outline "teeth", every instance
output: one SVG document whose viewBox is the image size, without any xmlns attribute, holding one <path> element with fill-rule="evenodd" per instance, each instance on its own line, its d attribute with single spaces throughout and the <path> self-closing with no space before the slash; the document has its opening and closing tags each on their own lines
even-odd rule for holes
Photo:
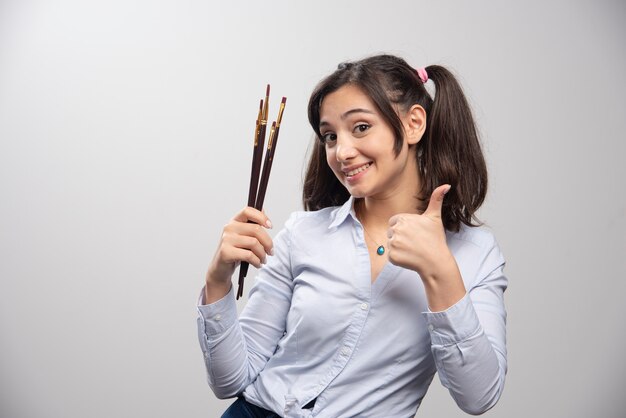
<svg viewBox="0 0 626 418">
<path fill-rule="evenodd" d="M 350 171 L 345 174 L 348 176 L 353 176 L 367 169 L 372 164 L 368 163 L 356 169 Z"/>
</svg>

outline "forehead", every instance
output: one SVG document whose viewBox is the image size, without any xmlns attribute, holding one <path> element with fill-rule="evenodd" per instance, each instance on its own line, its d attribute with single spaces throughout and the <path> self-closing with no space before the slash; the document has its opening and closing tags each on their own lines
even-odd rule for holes
<svg viewBox="0 0 626 418">
<path fill-rule="evenodd" d="M 351 110 L 357 109 L 361 109 L 376 113 L 376 107 L 374 103 L 361 87 L 350 84 L 342 87 L 326 96 L 323 100 L 320 107 L 320 119 L 341 117 Z"/>
</svg>

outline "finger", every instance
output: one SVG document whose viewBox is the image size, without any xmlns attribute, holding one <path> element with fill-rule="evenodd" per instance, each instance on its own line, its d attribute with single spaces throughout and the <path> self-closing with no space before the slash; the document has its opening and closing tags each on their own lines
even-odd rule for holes
<svg viewBox="0 0 626 418">
<path fill-rule="evenodd" d="M 432 192 L 428 207 L 427 208 L 423 215 L 432 216 L 436 217 L 441 218 L 441 213 L 443 202 L 444 197 L 446 193 L 451 189 L 451 185 L 446 184 L 438 187 Z"/>
<path fill-rule="evenodd" d="M 389 219 L 388 223 L 389 227 L 393 227 L 395 225 L 401 220 L 402 216 L 402 214 L 396 214 Z"/>
<path fill-rule="evenodd" d="M 247 252 L 251 252 L 258 259 L 260 263 L 264 263 L 267 258 L 267 254 L 264 248 L 256 238 L 248 236 L 233 234 L 227 234 L 224 238 L 222 245 L 221 257 L 224 262 L 231 263 L 235 262 L 248 261 L 249 255 L 237 250 L 243 250 Z"/>
<path fill-rule="evenodd" d="M 246 207 L 234 216 L 233 220 L 244 223 L 248 222 L 252 222 L 261 225 L 265 226 L 267 228 L 272 228 L 272 224 L 268 217 L 263 212 L 251 207 Z"/>
<path fill-rule="evenodd" d="M 264 253 L 271 255 L 274 255 L 274 244 L 271 237 L 261 225 L 248 223 L 232 222 L 224 228 L 224 233 L 231 237 L 230 244 L 234 246 L 240 246 L 239 242 L 252 242 L 247 239 L 255 240 L 246 247 L 249 247 L 255 243 L 259 243 L 259 248 L 262 248 Z"/>
<path fill-rule="evenodd" d="M 257 239 L 252 237 L 240 237 L 240 243 L 236 246 L 242 249 L 251 251 L 260 261 L 263 264 L 267 261 L 267 253 L 265 249 Z"/>
<path fill-rule="evenodd" d="M 257 268 L 261 268 L 262 264 L 261 259 L 259 259 L 257 255 L 253 252 L 249 250 L 238 248 L 233 248 L 233 259 L 238 261 L 247 262 Z"/>
</svg>

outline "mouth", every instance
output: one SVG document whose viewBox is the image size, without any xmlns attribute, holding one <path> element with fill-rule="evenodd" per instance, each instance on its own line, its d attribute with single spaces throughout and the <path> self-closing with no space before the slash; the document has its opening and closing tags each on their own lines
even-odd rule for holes
<svg viewBox="0 0 626 418">
<path fill-rule="evenodd" d="M 346 177 L 349 178 L 353 177 L 366 170 L 371 166 L 371 162 L 369 162 L 365 164 L 346 172 L 344 172 Z"/>
</svg>

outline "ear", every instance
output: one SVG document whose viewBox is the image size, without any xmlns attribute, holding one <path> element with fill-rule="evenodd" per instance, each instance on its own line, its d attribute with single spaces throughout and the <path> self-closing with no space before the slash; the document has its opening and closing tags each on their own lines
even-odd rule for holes
<svg viewBox="0 0 626 418">
<path fill-rule="evenodd" d="M 421 139 L 426 129 L 426 113 L 423 107 L 417 104 L 415 104 L 407 111 L 403 118 L 403 121 L 405 129 L 405 134 L 408 144 L 411 145 L 418 143 Z"/>
</svg>

